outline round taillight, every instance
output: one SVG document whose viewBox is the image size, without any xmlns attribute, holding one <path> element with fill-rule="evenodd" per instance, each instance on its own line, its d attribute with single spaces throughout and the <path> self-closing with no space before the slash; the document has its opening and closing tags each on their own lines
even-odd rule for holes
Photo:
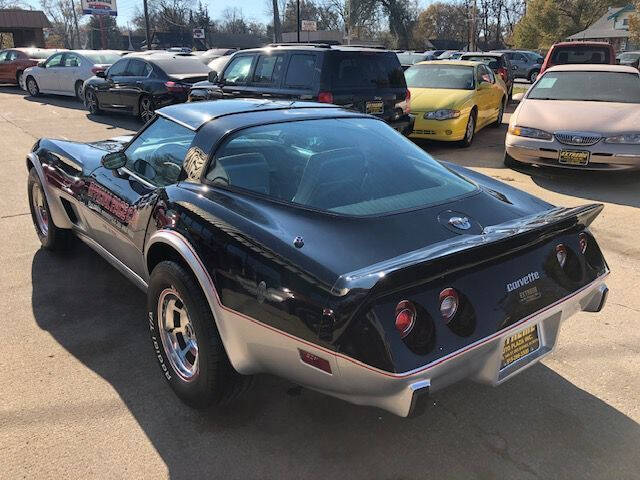
<svg viewBox="0 0 640 480">
<path fill-rule="evenodd" d="M 565 265 L 567 260 L 567 250 L 565 246 L 561 244 L 557 246 L 556 247 L 556 257 L 559 264 L 562 269 Z"/>
<path fill-rule="evenodd" d="M 583 255 L 586 252 L 588 243 L 587 238 L 585 233 L 580 233 L 579 236 L 579 245 L 580 251 Z"/>
<path fill-rule="evenodd" d="M 452 288 L 446 288 L 441 292 L 439 296 L 440 304 L 440 312 L 442 316 L 446 323 L 449 323 L 454 317 L 458 309 L 459 303 L 459 298 L 457 292 Z"/>
<path fill-rule="evenodd" d="M 411 302 L 404 300 L 399 302 L 396 308 L 395 326 L 401 337 L 402 338 L 406 337 L 412 330 L 415 324 L 416 316 L 416 310 L 414 305 Z"/>
</svg>

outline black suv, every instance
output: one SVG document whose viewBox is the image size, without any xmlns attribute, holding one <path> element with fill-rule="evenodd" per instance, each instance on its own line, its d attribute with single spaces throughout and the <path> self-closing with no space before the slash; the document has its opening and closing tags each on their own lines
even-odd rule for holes
<svg viewBox="0 0 640 480">
<path fill-rule="evenodd" d="M 410 95 L 398 57 L 394 52 L 361 47 L 335 46 L 323 44 L 274 44 L 266 48 L 243 50 L 234 54 L 221 72 L 210 72 L 208 81 L 194 84 L 189 93 L 189 101 L 210 100 L 225 98 L 251 98 L 309 100 L 334 104 L 381 117 L 397 130 L 406 133 L 411 132 L 413 120 L 410 114 Z"/>
</svg>

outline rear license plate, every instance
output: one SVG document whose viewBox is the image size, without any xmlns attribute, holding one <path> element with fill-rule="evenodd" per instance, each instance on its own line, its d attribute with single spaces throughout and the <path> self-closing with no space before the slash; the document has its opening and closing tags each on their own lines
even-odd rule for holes
<svg viewBox="0 0 640 480">
<path fill-rule="evenodd" d="M 523 357 L 537 350 L 540 346 L 537 325 L 532 325 L 507 338 L 506 339 L 504 344 L 500 369 L 503 369 Z"/>
<path fill-rule="evenodd" d="M 365 110 L 367 114 L 383 114 L 384 110 L 384 103 L 381 101 L 374 101 L 372 102 L 366 102 L 366 110 Z"/>
<path fill-rule="evenodd" d="M 560 149 L 559 156 L 559 163 L 563 164 L 572 165 L 576 165 L 583 166 L 588 164 L 590 157 L 590 151 L 561 150 Z"/>
</svg>

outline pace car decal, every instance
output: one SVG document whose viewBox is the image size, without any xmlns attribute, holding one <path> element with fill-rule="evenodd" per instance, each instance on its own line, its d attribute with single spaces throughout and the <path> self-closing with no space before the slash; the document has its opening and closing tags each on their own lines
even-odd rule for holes
<svg viewBox="0 0 640 480">
<path fill-rule="evenodd" d="M 135 208 L 112 193 L 100 186 L 96 182 L 91 181 L 88 188 L 87 194 L 91 200 L 113 215 L 124 224 L 127 224 L 131 221 L 135 214 Z"/>
</svg>

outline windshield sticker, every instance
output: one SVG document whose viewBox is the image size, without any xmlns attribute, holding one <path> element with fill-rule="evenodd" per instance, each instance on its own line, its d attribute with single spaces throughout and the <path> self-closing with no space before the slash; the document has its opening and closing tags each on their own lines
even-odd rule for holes
<svg viewBox="0 0 640 480">
<path fill-rule="evenodd" d="M 553 88 L 553 87 L 557 80 L 557 78 L 551 77 L 541 78 L 537 86 L 537 88 L 542 88 L 540 89 L 549 88 Z"/>
</svg>

